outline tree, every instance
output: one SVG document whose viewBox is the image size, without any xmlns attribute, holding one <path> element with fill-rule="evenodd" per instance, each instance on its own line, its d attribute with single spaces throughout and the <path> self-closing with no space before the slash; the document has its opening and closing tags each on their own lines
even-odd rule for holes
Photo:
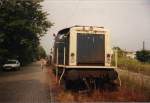
<svg viewBox="0 0 150 103">
<path fill-rule="evenodd" d="M 150 51 L 146 50 L 140 50 L 142 51 L 137 51 L 136 54 L 137 59 L 142 62 L 149 62 L 150 64 Z"/>
<path fill-rule="evenodd" d="M 124 51 L 119 47 L 113 47 L 113 50 L 117 50 L 118 56 L 119 57 L 124 57 L 125 55 L 125 51 Z"/>
<path fill-rule="evenodd" d="M 39 41 L 40 37 L 42 37 L 53 24 L 49 21 L 46 18 L 48 14 L 47 13 L 42 11 L 42 7 L 39 3 L 43 0 L 0 0 L 0 54 L 1 58 L 18 58 L 21 62 L 25 63 L 29 63 L 30 62 L 35 58 L 36 58 L 38 53 L 37 49 L 39 46 Z"/>
<path fill-rule="evenodd" d="M 46 57 L 46 53 L 43 47 L 41 46 L 39 46 L 38 49 L 38 53 L 39 59 L 44 58 Z"/>
</svg>

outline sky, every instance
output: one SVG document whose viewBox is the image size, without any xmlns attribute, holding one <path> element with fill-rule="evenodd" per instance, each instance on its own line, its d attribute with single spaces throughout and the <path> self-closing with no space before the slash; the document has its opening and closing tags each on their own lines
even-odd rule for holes
<svg viewBox="0 0 150 103">
<path fill-rule="evenodd" d="M 142 42 L 145 41 L 145 47 L 146 49 L 150 49 L 150 0 L 43 0 L 45 1 L 40 4 L 43 6 L 43 10 L 49 13 L 47 19 L 54 23 L 54 26 L 49 29 L 49 30 L 45 36 L 41 38 L 41 44 L 45 49 L 48 54 L 49 54 L 50 50 L 53 46 L 54 39 L 53 34 L 53 33 L 57 34 L 58 31 L 64 28 L 76 25 L 81 25 L 100 26 L 104 26 L 105 28 L 110 30 L 111 34 L 111 43 L 112 47 L 117 46 L 125 50 L 132 51 L 142 50 Z"/>
</svg>

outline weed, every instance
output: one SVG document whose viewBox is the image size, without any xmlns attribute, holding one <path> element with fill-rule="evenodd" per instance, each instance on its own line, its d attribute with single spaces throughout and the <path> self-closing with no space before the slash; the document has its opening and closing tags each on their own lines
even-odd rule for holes
<svg viewBox="0 0 150 103">
<path fill-rule="evenodd" d="M 143 75 L 149 75 L 150 77 L 150 64 L 148 63 L 142 63 L 136 60 L 137 59 L 132 59 L 125 57 L 122 57 L 118 58 L 118 68 L 121 69 L 126 69 L 133 72 L 145 74 Z M 112 59 L 112 65 L 116 64 L 114 63 L 114 59 Z"/>
</svg>

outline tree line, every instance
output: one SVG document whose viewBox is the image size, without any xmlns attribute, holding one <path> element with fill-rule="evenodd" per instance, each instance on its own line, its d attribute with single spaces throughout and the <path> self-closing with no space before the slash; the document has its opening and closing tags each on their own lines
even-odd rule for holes
<svg viewBox="0 0 150 103">
<path fill-rule="evenodd" d="M 142 49 L 144 50 L 136 51 L 136 54 L 135 55 L 137 60 L 144 63 L 150 63 L 150 50 L 148 50 Z M 115 47 L 112 49 L 117 49 L 118 53 L 118 57 L 125 57 L 126 55 L 126 51 L 123 50 L 119 47 Z"/>
<path fill-rule="evenodd" d="M 19 61 L 23 64 L 27 64 L 38 58 L 41 56 L 45 55 L 44 49 L 40 46 L 40 39 L 47 31 L 53 24 L 49 21 L 47 20 L 47 16 L 48 14 L 42 10 L 42 6 L 39 4 L 43 1 L 41 0 L 0 0 L 0 63 L 4 62 L 5 60 L 10 58 L 19 59 Z"/>
</svg>

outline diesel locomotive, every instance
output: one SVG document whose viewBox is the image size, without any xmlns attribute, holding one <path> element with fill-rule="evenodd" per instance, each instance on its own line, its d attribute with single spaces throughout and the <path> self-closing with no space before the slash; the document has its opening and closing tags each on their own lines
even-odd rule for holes
<svg viewBox="0 0 150 103">
<path fill-rule="evenodd" d="M 110 34 L 108 30 L 103 27 L 93 26 L 75 26 L 67 28 L 66 28 L 59 31 L 57 35 L 55 36 L 55 40 L 53 50 L 53 63 L 54 69 L 56 76 L 56 78 L 60 84 L 62 80 L 65 84 L 67 88 L 69 86 L 67 85 L 72 85 L 73 81 L 76 82 L 83 80 L 83 83 L 89 88 L 94 87 L 92 86 L 97 87 L 99 83 L 113 83 L 119 86 L 121 85 L 121 83 L 117 71 L 115 70 L 117 67 L 111 65 L 111 61 L 113 52 L 110 45 Z"/>
</svg>

